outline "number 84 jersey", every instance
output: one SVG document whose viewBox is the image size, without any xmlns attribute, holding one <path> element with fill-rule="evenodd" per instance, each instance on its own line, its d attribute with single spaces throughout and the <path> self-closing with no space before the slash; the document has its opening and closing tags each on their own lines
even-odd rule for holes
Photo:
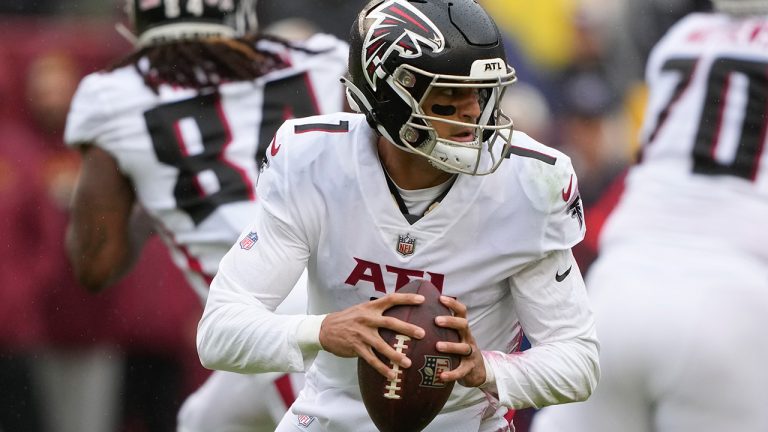
<svg viewBox="0 0 768 432">
<path fill-rule="evenodd" d="M 307 50 L 290 49 L 274 42 L 259 41 L 259 48 L 275 52 L 289 63 L 287 67 L 274 70 L 253 81 L 225 83 L 214 89 L 200 91 L 163 85 L 156 94 L 148 87 L 132 65 L 105 72 L 92 73 L 82 81 L 74 97 L 67 122 L 65 141 L 71 147 L 87 144 L 96 145 L 110 154 L 134 187 L 138 201 L 155 220 L 159 231 L 172 251 L 175 262 L 186 274 L 195 289 L 203 298 L 221 259 L 251 218 L 256 199 L 255 185 L 264 152 L 276 131 L 285 119 L 343 110 L 343 93 L 338 79 L 346 72 L 347 44 L 329 35 L 318 34 L 300 45 Z"/>
</svg>

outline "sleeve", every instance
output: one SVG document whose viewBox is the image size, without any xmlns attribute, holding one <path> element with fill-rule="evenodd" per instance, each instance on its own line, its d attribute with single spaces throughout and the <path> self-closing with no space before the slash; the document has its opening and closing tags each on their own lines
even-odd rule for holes
<svg viewBox="0 0 768 432">
<path fill-rule="evenodd" d="M 531 348 L 522 352 L 510 354 L 494 351 L 483 351 L 486 367 L 490 372 L 484 390 L 498 398 L 501 404 L 516 409 L 531 407 L 539 408 L 548 405 L 585 400 L 596 387 L 600 374 L 598 358 L 599 344 L 596 335 L 594 319 L 588 303 L 584 281 L 569 249 L 551 252 L 542 259 L 531 264 L 510 279 L 510 288 L 515 300 L 516 310 L 524 331 L 531 343 Z"/>
<path fill-rule="evenodd" d="M 270 153 L 267 167 L 260 177 L 258 186 L 259 206 L 253 221 L 242 233 L 239 240 L 222 259 L 218 272 L 211 285 L 204 311 L 198 327 L 197 348 L 202 363 L 206 368 L 246 373 L 277 371 L 303 371 L 319 350 L 319 324 L 324 316 L 292 315 L 275 315 L 274 310 L 290 292 L 306 266 L 310 251 L 305 233 L 298 217 L 299 210 L 291 199 L 291 184 L 286 181 L 287 149 Z M 282 142 L 282 134 L 279 130 L 273 145 L 280 149 Z"/>
<path fill-rule="evenodd" d="M 547 215 L 545 230 L 543 234 L 541 249 L 545 254 L 552 251 L 569 249 L 582 241 L 586 233 L 586 227 L 583 206 L 578 187 L 578 180 L 569 157 L 562 155 L 557 161 L 551 173 L 551 184 L 556 186 L 548 190 L 547 202 L 551 203 Z"/>
<path fill-rule="evenodd" d="M 513 134 L 514 146 L 525 152 L 536 156 L 515 158 L 517 179 L 537 219 L 542 217 L 543 230 L 538 235 L 536 247 L 540 258 L 552 251 L 569 249 L 582 241 L 586 233 L 583 207 L 578 187 L 578 180 L 570 158 L 558 150 L 543 145 L 520 131 Z"/>
<path fill-rule="evenodd" d="M 64 136 L 65 143 L 70 147 L 74 147 L 84 143 L 92 143 L 97 141 L 109 123 L 110 116 L 105 110 L 107 105 L 100 100 L 101 87 L 99 75 L 92 74 L 85 77 L 80 83 L 71 103 L 67 118 Z"/>
</svg>

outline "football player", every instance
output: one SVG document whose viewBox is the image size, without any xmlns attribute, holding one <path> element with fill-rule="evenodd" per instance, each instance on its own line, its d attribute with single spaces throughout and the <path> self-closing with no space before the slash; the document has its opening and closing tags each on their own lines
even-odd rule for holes
<svg viewBox="0 0 768 432">
<path fill-rule="evenodd" d="M 437 317 L 437 324 L 460 331 L 460 343 L 438 342 L 438 350 L 463 356 L 456 369 L 440 373 L 439 380 L 459 382 L 442 411 L 425 430 L 447 432 L 508 430 L 507 409 L 569 402 L 588 398 L 599 377 L 598 345 L 581 275 L 570 250 L 584 236 L 584 224 L 576 177 L 568 157 L 515 130 L 499 106 L 504 90 L 516 80 L 513 69 L 506 63 L 500 34 L 492 18 L 473 0 L 373 0 L 362 10 L 352 28 L 348 78 L 344 80 L 351 106 L 361 113 L 339 113 L 287 121 L 269 146 L 268 164 L 257 186 L 260 203 L 256 217 L 222 261 L 212 285 L 198 332 L 198 351 L 205 367 L 239 372 L 306 371 L 307 384 L 278 427 L 277 431 L 375 432 L 362 401 L 355 366 L 359 356 L 386 377 L 394 376 L 389 363 L 418 368 L 425 359 L 409 358 L 386 344 L 377 332 L 381 326 L 418 339 L 424 330 L 396 319 L 382 317 L 382 312 L 393 305 L 418 304 L 424 297 L 396 291 L 414 278 L 427 278 L 442 290 L 442 300 L 456 315 Z M 273 313 L 307 266 L 308 270 L 309 313 L 286 316 Z M 516 353 L 523 328 L 533 347 Z M 380 361 L 374 350 L 387 357 Z"/>
<path fill-rule="evenodd" d="M 338 78 L 346 72 L 347 43 L 320 33 L 301 43 L 294 44 L 253 34 L 256 25 L 255 0 L 129 0 L 126 5 L 135 31 L 136 50 L 113 67 L 88 76 L 82 81 L 72 103 L 65 134 L 66 143 L 82 152 L 83 167 L 73 202 L 67 240 L 70 258 L 81 282 L 97 291 L 121 277 L 130 267 L 152 227 L 164 239 L 174 258 L 203 302 L 220 260 L 255 213 L 257 202 L 255 186 L 261 160 L 277 128 L 286 118 L 343 110 L 345 96 Z M 272 430 L 297 391 L 285 374 L 245 375 L 218 372 L 184 403 L 179 418 L 179 429 L 190 432 Z M 295 303 L 285 306 L 303 313 L 306 301 L 298 289 Z"/>
<path fill-rule="evenodd" d="M 585 403 L 546 408 L 534 417 L 534 432 L 591 432 L 768 431 L 768 369 L 768 339 L 764 334 L 768 324 L 768 201 L 768 0 L 714 0 L 715 12 L 690 14 L 674 25 L 652 50 L 645 72 L 650 95 L 644 121 L 642 159 L 629 170 L 622 197 L 602 230 L 598 260 L 590 269 L 587 280 L 601 342 L 602 381 L 594 395 Z"/>
</svg>

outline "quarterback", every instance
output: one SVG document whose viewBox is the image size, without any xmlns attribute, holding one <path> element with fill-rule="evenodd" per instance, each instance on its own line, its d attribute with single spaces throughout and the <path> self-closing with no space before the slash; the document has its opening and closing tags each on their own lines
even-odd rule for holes
<svg viewBox="0 0 768 432">
<path fill-rule="evenodd" d="M 344 79 L 350 104 L 358 113 L 340 113 L 289 120 L 278 131 L 267 152 L 268 164 L 258 182 L 259 205 L 253 221 L 222 261 L 212 285 L 198 332 L 198 351 L 205 367 L 239 372 L 306 371 L 306 384 L 277 431 L 375 432 L 362 402 L 355 369 L 358 356 L 387 377 L 394 372 L 373 354 L 373 349 L 405 368 L 413 361 L 386 344 L 377 333 L 381 326 L 418 339 L 424 330 L 381 314 L 392 305 L 421 303 L 421 296 L 396 292 L 414 278 L 426 278 L 442 290 L 441 300 L 455 315 L 438 317 L 436 324 L 458 330 L 462 341 L 437 343 L 438 350 L 464 356 L 458 369 L 441 373 L 440 380 L 459 382 L 443 410 L 426 429 L 433 432 L 507 431 L 506 408 L 534 407 L 587 399 L 599 379 L 598 344 L 583 281 L 569 249 L 583 238 L 584 224 L 576 177 L 568 157 L 512 129 L 512 122 L 498 107 L 505 88 L 515 81 L 514 71 L 506 63 L 498 29 L 486 12 L 473 0 L 375 0 L 362 10 L 352 28 L 348 78 Z M 308 314 L 286 315 L 273 314 L 306 267 L 308 271 Z M 532 349 L 517 352 L 523 330 L 532 343 Z"/>
</svg>

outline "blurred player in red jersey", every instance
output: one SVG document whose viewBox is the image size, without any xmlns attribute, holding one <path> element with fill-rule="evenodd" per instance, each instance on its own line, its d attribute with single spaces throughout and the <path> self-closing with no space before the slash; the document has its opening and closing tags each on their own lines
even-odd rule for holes
<svg viewBox="0 0 768 432">
<path fill-rule="evenodd" d="M 622 196 L 602 231 L 598 258 L 587 277 L 601 343 L 602 380 L 593 397 L 585 403 L 546 408 L 535 416 L 533 432 L 593 432 L 768 431 L 768 368 L 768 339 L 764 334 L 768 319 L 768 197 L 768 0 L 714 0 L 714 13 L 691 13 L 673 26 L 651 51 L 645 75 L 650 91 L 643 130 L 642 159 L 629 170 Z"/>
<path fill-rule="evenodd" d="M 81 82 L 70 109 L 65 137 L 68 144 L 82 152 L 82 173 L 74 196 L 67 241 L 69 256 L 82 283 L 97 291 L 111 284 L 128 271 L 147 237 L 154 230 L 164 239 L 179 267 L 202 299 L 223 255 L 235 241 L 257 207 L 255 186 L 262 158 L 278 126 L 287 118 L 341 110 L 344 101 L 339 79 L 346 70 L 347 43 L 320 33 L 299 44 L 256 35 L 255 1 L 152 1 L 128 0 L 127 5 L 135 33 L 136 51 L 109 69 L 89 75 Z M 295 396 L 300 374 L 292 379 L 282 374 L 242 375 L 216 372 L 184 405 L 179 416 L 179 429 L 188 432 L 244 430 L 252 431 L 271 430 Z M 303 312 L 305 303 L 297 289 L 298 301 L 285 303 L 285 310 Z"/>
</svg>

